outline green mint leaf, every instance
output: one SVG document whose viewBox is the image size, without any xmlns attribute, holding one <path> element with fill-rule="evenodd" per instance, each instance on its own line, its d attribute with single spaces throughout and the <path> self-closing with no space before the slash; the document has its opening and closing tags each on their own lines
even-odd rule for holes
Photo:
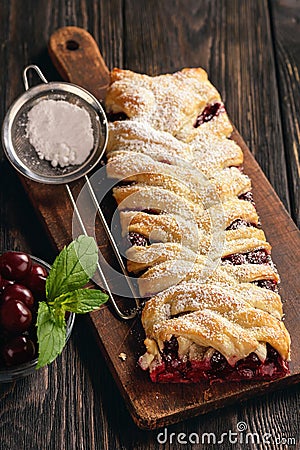
<svg viewBox="0 0 300 450">
<path fill-rule="evenodd" d="M 40 302 L 39 305 L 37 320 L 37 332 L 39 352 L 38 361 L 36 368 L 36 370 L 52 362 L 63 350 L 66 340 L 66 325 L 63 311 L 54 311 L 52 307 L 51 309 L 46 302 Z"/>
<path fill-rule="evenodd" d="M 61 296 L 55 299 L 53 305 L 55 309 L 61 308 L 63 311 L 67 311 L 79 314 L 83 314 L 97 309 L 108 300 L 108 295 L 98 290 L 92 289 L 79 289 L 72 292 L 64 294 Z"/>
<path fill-rule="evenodd" d="M 95 240 L 91 237 L 81 235 L 67 247 L 63 249 L 54 262 L 46 281 L 46 293 L 48 301 L 53 301 L 57 297 L 68 292 L 78 289 L 84 286 L 94 274 L 95 272 L 98 260 L 98 249 Z"/>
</svg>

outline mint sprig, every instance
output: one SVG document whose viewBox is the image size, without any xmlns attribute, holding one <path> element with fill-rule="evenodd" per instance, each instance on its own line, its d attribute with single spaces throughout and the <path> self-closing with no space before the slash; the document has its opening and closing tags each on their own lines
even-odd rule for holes
<svg viewBox="0 0 300 450">
<path fill-rule="evenodd" d="M 65 344 L 66 338 L 66 324 L 63 316 L 55 317 L 54 313 L 51 308 L 48 306 L 46 302 L 40 302 L 39 304 L 37 320 L 37 333 L 39 348 L 39 352 L 38 363 L 36 367 L 37 369 L 46 365 L 53 361 L 61 352 Z"/>
<path fill-rule="evenodd" d="M 66 328 L 65 313 L 70 312 L 82 314 L 92 311 L 98 308 L 107 301 L 108 296 L 99 290 L 89 289 L 82 289 L 95 273 L 98 260 L 98 249 L 94 239 L 86 236 L 79 236 L 76 240 L 62 250 L 55 260 L 46 281 L 46 302 L 40 302 L 37 317 L 37 332 L 39 351 L 38 362 L 36 368 L 38 369 L 52 362 L 62 351 L 65 345 L 66 339 Z"/>
<path fill-rule="evenodd" d="M 46 294 L 48 301 L 52 301 L 57 297 L 63 294 L 80 288 L 85 285 L 94 274 L 96 269 L 96 265 L 98 260 L 98 249 L 94 239 L 93 238 L 82 235 L 72 242 L 69 246 L 64 248 L 54 262 L 46 282 Z"/>
<path fill-rule="evenodd" d="M 86 289 L 78 289 L 73 291 L 56 298 L 53 303 L 54 308 L 60 308 L 60 309 L 78 314 L 83 314 L 95 310 L 99 308 L 99 301 L 104 300 L 101 304 L 107 300 L 107 295 L 102 293 L 101 291 Z"/>
</svg>

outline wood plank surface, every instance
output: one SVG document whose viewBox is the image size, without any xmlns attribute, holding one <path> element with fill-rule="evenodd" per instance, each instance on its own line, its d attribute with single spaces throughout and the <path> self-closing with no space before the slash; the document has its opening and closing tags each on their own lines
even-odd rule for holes
<svg viewBox="0 0 300 450">
<path fill-rule="evenodd" d="M 147 9 L 148 2 L 84 1 L 40 1 L 38 7 L 35 1 L 19 2 L 0 2 L 1 25 L 0 29 L 2 69 L 0 73 L 1 119 L 12 99 L 22 92 L 20 73 L 24 65 L 30 62 L 36 62 L 42 65 L 49 79 L 58 79 L 46 53 L 47 38 L 58 26 L 71 25 L 84 26 L 94 35 L 109 66 L 126 66 L 130 60 L 141 61 L 140 70 L 148 70 L 150 62 L 144 66 L 143 51 L 145 47 L 144 32 L 152 37 L 151 46 L 157 50 L 152 53 L 153 65 L 168 62 L 163 70 L 172 70 L 183 65 L 196 65 L 192 50 L 206 54 L 208 62 L 215 60 L 215 70 L 209 75 L 226 97 L 227 109 L 249 145 L 258 148 L 256 139 L 260 139 L 261 164 L 269 167 L 268 158 L 264 159 L 264 152 L 277 152 L 282 143 L 282 133 L 276 134 L 282 123 L 277 109 L 272 110 L 273 102 L 265 93 L 261 78 L 267 82 L 269 76 L 274 79 L 273 66 L 267 71 L 262 63 L 257 74 L 255 55 L 264 49 L 264 57 L 269 58 L 273 46 L 272 37 L 267 31 L 263 41 L 256 44 L 256 24 L 258 15 L 264 30 L 268 30 L 268 4 L 259 0 L 250 2 L 253 9 L 251 15 L 243 0 L 239 11 L 237 3 L 229 1 L 195 2 L 167 2 L 165 17 L 158 16 L 157 11 L 163 2 L 152 2 L 152 10 Z M 61 357 L 50 367 L 18 383 L 1 387 L 1 448 L 6 449 L 113 449 L 163 449 L 157 442 L 157 432 L 140 432 L 133 424 L 85 320 L 78 321 L 71 341 Z M 220 434 L 236 427 L 237 422 L 241 420 L 247 422 L 248 429 L 261 435 L 265 432 L 272 432 L 274 436 L 293 437 L 299 442 L 300 436 L 299 407 L 300 391 L 298 386 L 223 409 L 222 412 L 209 414 L 169 427 L 169 433 L 214 432 Z M 0 237 L 1 247 L 22 248 L 52 261 L 54 253 L 13 171 L 2 158 L 0 168 L 0 210 L 1 214 Z M 278 164 L 276 171 L 267 173 L 273 185 L 277 183 L 277 190 L 287 206 L 285 165 Z M 266 136 L 259 136 L 256 117 L 259 107 L 262 115 L 270 113 Z M 238 108 L 239 99 L 237 94 L 230 100 L 226 86 L 239 86 L 239 92 L 248 103 Z M 140 20 L 144 24 L 143 33 L 135 35 L 133 42 L 127 31 L 141 26 Z M 283 99 L 275 81 L 273 95 L 278 105 Z M 252 87 L 244 81 L 247 68 L 253 71 Z M 243 444 L 232 445 L 226 441 L 221 449 L 246 448 Z M 224 35 L 226 28 L 237 33 L 233 42 L 229 42 L 230 35 Z M 181 449 L 182 445 L 175 442 L 163 448 Z M 187 48 L 176 49 L 177 39 L 186 43 Z M 247 59 L 244 52 L 252 46 L 252 58 Z M 280 2 L 283 9 L 296 2 Z M 274 445 L 270 448 L 287 449 L 285 444 Z M 299 71 L 300 61 L 296 53 L 295 64 Z M 223 85 L 217 84 L 215 76 L 220 76 Z M 157 16 L 162 22 L 157 34 Z M 238 41 L 239 34 L 244 34 L 244 41 Z M 269 141 L 281 144 L 272 148 Z M 281 30 L 281 22 L 277 21 L 277 30 Z M 187 23 L 182 24 L 181 18 L 187 17 Z M 254 36 L 254 41 L 249 42 L 249 35 Z M 204 445 L 200 448 L 209 449 L 211 445 Z M 128 40 L 123 38 L 126 28 Z M 235 58 L 230 54 L 235 49 Z M 299 22 L 294 28 L 299 30 Z M 258 448 L 255 444 L 248 448 Z"/>
<path fill-rule="evenodd" d="M 299 70 L 300 49 L 299 28 L 300 17 L 299 2 L 276 1 L 270 2 L 274 39 L 274 48 L 276 59 L 276 67 L 279 91 L 281 100 L 280 105 L 280 110 L 282 121 L 285 153 L 286 155 L 288 180 L 290 193 L 291 214 L 298 226 L 300 225 L 300 121 L 300 92 L 299 85 L 300 81 Z"/>
</svg>

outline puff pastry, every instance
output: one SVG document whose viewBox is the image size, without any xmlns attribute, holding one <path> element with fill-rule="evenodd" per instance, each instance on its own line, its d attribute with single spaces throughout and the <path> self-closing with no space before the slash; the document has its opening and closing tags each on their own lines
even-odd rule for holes
<svg viewBox="0 0 300 450">
<path fill-rule="evenodd" d="M 286 375 L 289 371 L 290 338 L 282 319 L 282 303 L 278 290 L 279 276 L 271 258 L 271 248 L 261 228 L 251 190 L 251 180 L 243 171 L 243 154 L 241 149 L 230 137 L 233 129 L 218 91 L 209 81 L 206 72 L 200 68 L 186 69 L 173 73 L 153 77 L 115 68 L 111 73 L 111 82 L 105 102 L 110 121 L 107 151 L 107 175 L 117 181 L 113 193 L 118 206 L 123 239 L 127 242 L 127 270 L 137 278 L 141 297 L 146 298 L 142 314 L 142 322 L 146 335 L 145 344 L 147 352 L 138 359 L 142 369 L 149 370 L 153 382 L 176 382 L 269 380 Z"/>
</svg>

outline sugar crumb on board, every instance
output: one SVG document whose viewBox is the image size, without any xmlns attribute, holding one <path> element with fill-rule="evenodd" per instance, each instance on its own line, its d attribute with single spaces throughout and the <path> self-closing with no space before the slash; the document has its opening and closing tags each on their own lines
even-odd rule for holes
<svg viewBox="0 0 300 450">
<path fill-rule="evenodd" d="M 118 356 L 122 361 L 126 361 L 127 357 L 127 354 L 123 352 L 121 352 Z"/>
</svg>

